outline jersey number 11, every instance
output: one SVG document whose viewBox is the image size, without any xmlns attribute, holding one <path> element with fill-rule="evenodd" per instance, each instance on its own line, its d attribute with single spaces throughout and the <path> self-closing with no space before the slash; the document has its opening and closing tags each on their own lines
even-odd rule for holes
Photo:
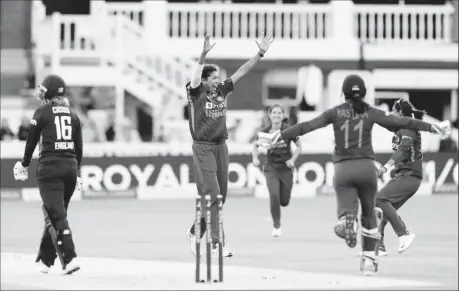
<svg viewBox="0 0 459 291">
<path fill-rule="evenodd" d="M 72 134 L 71 117 L 69 116 L 55 116 L 54 123 L 55 123 L 56 131 L 56 136 L 57 140 L 71 140 L 72 138 Z"/>
<path fill-rule="evenodd" d="M 358 131 L 358 148 L 361 148 L 362 146 L 363 125 L 363 119 L 360 119 L 357 125 L 353 127 L 354 132 L 357 131 Z M 349 120 L 346 120 L 344 124 L 340 127 L 340 130 L 344 130 L 345 148 L 346 150 L 349 146 Z"/>
</svg>

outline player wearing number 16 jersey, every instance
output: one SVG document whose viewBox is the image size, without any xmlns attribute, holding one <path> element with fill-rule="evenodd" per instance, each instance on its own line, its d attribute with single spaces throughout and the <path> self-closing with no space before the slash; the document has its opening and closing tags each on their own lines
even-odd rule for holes
<svg viewBox="0 0 459 291">
<path fill-rule="evenodd" d="M 375 123 L 392 131 L 403 128 L 419 131 L 442 132 L 439 127 L 425 122 L 407 117 L 396 116 L 388 114 L 367 104 L 363 100 L 366 94 L 366 87 L 362 78 L 356 75 L 350 75 L 345 78 L 342 88 L 346 102 L 329 109 L 313 120 L 289 127 L 273 137 L 273 141 L 281 136 L 285 140 L 292 140 L 299 136 L 333 123 L 335 145 L 333 160 L 335 164 L 334 171 L 334 187 L 336 192 L 338 216 L 339 221 L 335 229 L 336 234 L 345 240 L 349 247 L 356 247 L 356 218 L 358 210 L 358 201 L 360 200 L 362 211 L 363 256 L 361 268 L 365 275 L 371 275 L 377 272 L 378 263 L 376 253 L 379 238 L 378 221 L 376 213 L 380 213 L 379 209 L 375 210 L 375 196 L 377 189 L 377 173 L 373 161 L 375 157 L 372 146 L 372 128 Z"/>
<path fill-rule="evenodd" d="M 39 190 L 43 203 L 42 209 L 45 217 L 45 226 L 36 261 L 41 265 L 41 271 L 46 274 L 49 268 L 55 263 L 56 251 L 62 264 L 63 274 L 70 274 L 80 269 L 76 261 L 75 247 L 67 218 L 67 209 L 71 198 L 77 185 L 78 173 L 82 157 L 82 137 L 80 121 L 77 115 L 69 106 L 69 101 L 65 96 L 67 92 L 66 84 L 62 78 L 56 75 L 48 75 L 39 87 L 38 97 L 45 103 L 36 110 L 31 121 L 29 133 L 22 161 L 17 163 L 15 167 L 15 172 L 25 173 L 25 180 L 28 176 L 27 169 L 31 161 L 32 156 L 37 144 L 39 143 L 39 157 L 36 175 Z"/>
</svg>

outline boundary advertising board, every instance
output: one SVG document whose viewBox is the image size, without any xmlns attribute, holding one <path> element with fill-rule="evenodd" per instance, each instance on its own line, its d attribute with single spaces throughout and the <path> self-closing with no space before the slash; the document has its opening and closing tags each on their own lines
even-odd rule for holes
<svg viewBox="0 0 459 291">
<path fill-rule="evenodd" d="M 194 180 L 192 157 L 187 155 L 175 156 L 168 155 L 162 156 L 127 157 L 94 157 L 84 158 L 80 174 L 83 182 L 82 199 L 120 198 L 155 199 L 182 198 L 193 198 L 197 193 Z M 333 186 L 334 167 L 329 154 L 302 154 L 296 162 L 293 197 L 298 196 L 312 197 L 318 195 L 334 195 Z M 427 195 L 442 193 L 457 193 L 458 181 L 458 170 L 457 155 L 437 153 L 433 154 L 427 153 L 424 158 L 424 180 L 418 194 Z M 267 192 L 264 185 L 265 181 L 262 169 L 254 167 L 251 163 L 251 154 L 238 154 L 230 156 L 229 191 L 228 196 L 248 196 L 267 197 Z M 18 189 L 36 188 L 35 173 L 37 159 L 33 160 L 29 170 L 29 179 L 25 182 L 14 180 L 12 168 L 17 159 L 2 159 L 1 184 L 1 190 L 9 197 Z M 390 154 L 377 154 L 376 164 L 386 161 L 390 158 Z M 390 179 L 391 173 L 387 173 L 380 182 L 381 186 Z"/>
</svg>

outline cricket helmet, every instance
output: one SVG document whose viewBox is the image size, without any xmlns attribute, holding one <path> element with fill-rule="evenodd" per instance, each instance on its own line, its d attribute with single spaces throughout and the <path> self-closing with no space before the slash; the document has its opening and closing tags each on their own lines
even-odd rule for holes
<svg viewBox="0 0 459 291">
<path fill-rule="evenodd" d="M 42 82 L 38 87 L 38 93 L 37 91 L 38 99 L 43 100 L 49 100 L 55 97 L 59 97 L 67 95 L 68 92 L 66 84 L 62 77 L 59 76 L 55 74 L 51 74 L 47 76 L 46 76 Z"/>
</svg>

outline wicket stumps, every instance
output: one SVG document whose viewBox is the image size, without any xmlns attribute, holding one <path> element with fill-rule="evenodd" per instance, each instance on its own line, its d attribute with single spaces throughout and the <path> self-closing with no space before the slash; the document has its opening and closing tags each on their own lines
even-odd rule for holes
<svg viewBox="0 0 459 291">
<path fill-rule="evenodd" d="M 213 249 L 212 242 L 212 225 L 211 210 L 212 204 L 211 195 L 204 195 L 205 202 L 202 196 L 198 195 L 196 199 L 196 220 L 195 225 L 196 247 L 196 254 L 195 279 L 196 283 L 202 283 L 206 281 L 201 280 L 200 271 L 200 260 L 201 250 L 200 252 L 201 244 L 200 240 L 201 234 L 201 218 L 205 216 L 206 230 L 206 250 L 207 282 L 212 283 L 212 250 Z M 214 282 L 223 282 L 223 221 L 222 217 L 223 195 L 217 195 L 216 205 L 217 203 L 218 229 L 218 253 L 219 275 L 219 279 L 213 281 Z"/>
</svg>

